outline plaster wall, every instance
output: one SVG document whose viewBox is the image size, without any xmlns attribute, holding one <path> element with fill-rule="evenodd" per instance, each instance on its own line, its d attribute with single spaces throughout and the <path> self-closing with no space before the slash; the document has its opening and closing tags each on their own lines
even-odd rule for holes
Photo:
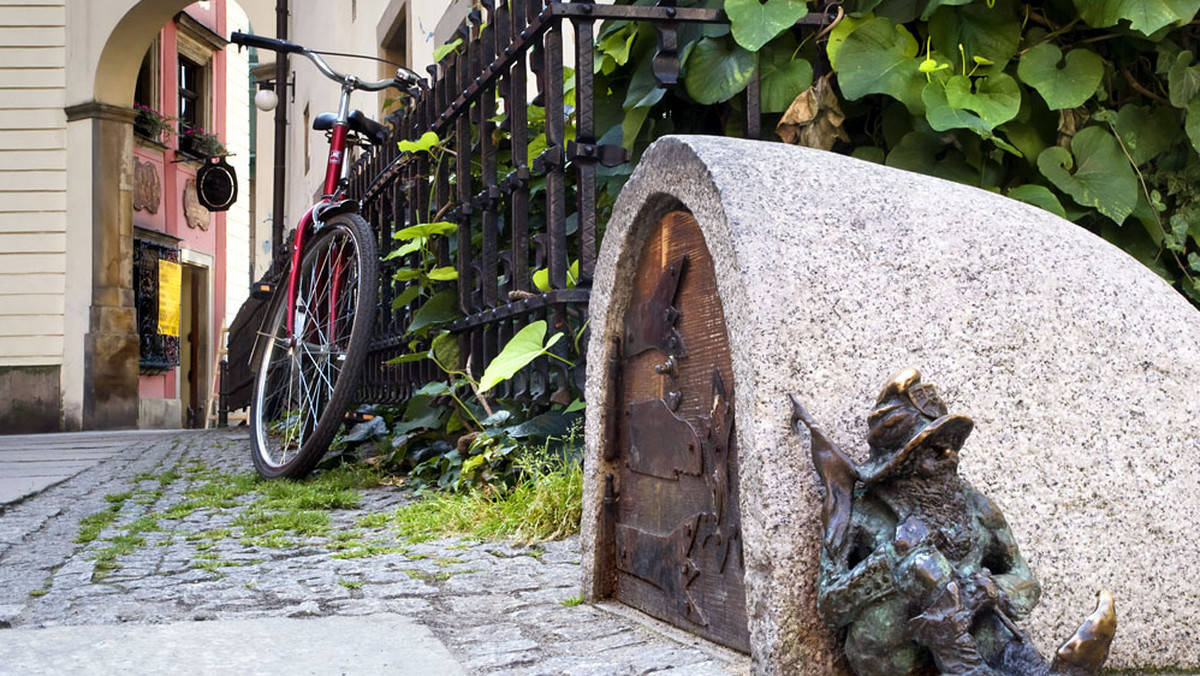
<svg viewBox="0 0 1200 676">
<path fill-rule="evenodd" d="M 35 6 L 23 6 L 7 1 L 0 3 L 0 367 L 36 367 L 63 364 L 67 229 L 67 130 L 64 110 L 66 70 L 66 10 L 64 2 L 42 2 Z M 44 374 L 44 368 L 29 371 Z"/>
</svg>

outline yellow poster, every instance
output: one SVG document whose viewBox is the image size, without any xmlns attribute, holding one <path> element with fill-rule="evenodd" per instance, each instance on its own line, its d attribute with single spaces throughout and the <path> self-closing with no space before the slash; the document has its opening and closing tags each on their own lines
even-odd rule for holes
<svg viewBox="0 0 1200 676">
<path fill-rule="evenodd" d="M 174 336 L 179 336 L 179 328 L 181 304 L 181 267 L 178 263 L 159 259 L 158 264 L 158 334 Z"/>
</svg>

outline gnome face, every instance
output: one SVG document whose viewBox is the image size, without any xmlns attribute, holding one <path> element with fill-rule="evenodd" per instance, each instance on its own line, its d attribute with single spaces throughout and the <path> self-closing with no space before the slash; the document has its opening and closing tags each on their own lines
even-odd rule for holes
<svg viewBox="0 0 1200 676">
<path fill-rule="evenodd" d="M 868 439 L 871 457 L 861 471 L 861 478 L 868 483 L 878 482 L 898 471 L 925 476 L 936 476 L 957 471 L 959 451 L 973 427 L 973 422 L 966 416 L 949 413 L 933 385 L 920 383 L 921 375 L 917 369 L 906 369 L 892 376 L 884 387 L 868 420 L 870 428 Z"/>
<path fill-rule="evenodd" d="M 924 478 L 935 478 L 957 473 L 960 458 L 958 449 L 948 444 L 928 444 L 915 451 L 910 461 L 915 465 L 914 472 L 917 476 Z"/>
</svg>

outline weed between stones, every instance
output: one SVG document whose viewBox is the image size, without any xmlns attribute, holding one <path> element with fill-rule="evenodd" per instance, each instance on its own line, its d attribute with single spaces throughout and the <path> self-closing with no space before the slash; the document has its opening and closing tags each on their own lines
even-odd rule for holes
<svg viewBox="0 0 1200 676">
<path fill-rule="evenodd" d="M 132 520 L 88 557 L 95 561 L 94 582 L 120 567 L 118 560 L 148 543 L 143 533 L 164 532 L 154 543 L 162 547 L 174 544 L 177 531 L 163 531 L 161 521 L 181 521 L 199 512 L 215 515 L 227 510 L 239 509 L 227 526 L 188 533 L 182 537 L 194 550 L 192 567 L 223 577 L 222 568 L 249 565 L 253 562 L 226 560 L 216 550 L 221 542 L 235 538 L 242 546 L 282 549 L 308 545 L 324 546 L 332 558 L 349 559 L 397 553 L 413 561 L 428 557 L 411 552 L 409 545 L 446 535 L 465 534 L 477 539 L 513 538 L 520 543 L 562 537 L 578 531 L 583 475 L 577 464 L 566 464 L 530 477 L 503 496 L 481 492 L 463 495 L 436 495 L 394 511 L 369 514 L 358 518 L 353 529 L 334 532 L 330 511 L 361 507 L 361 487 L 378 484 L 378 471 L 366 465 L 336 467 L 304 482 L 281 481 L 263 482 L 250 472 L 221 473 L 196 460 L 189 460 L 171 469 L 135 475 L 135 489 L 105 496 L 107 508 L 83 518 L 75 542 L 86 545 L 98 539 L 102 532 L 116 522 L 128 502 L 145 506 L 157 505 L 176 482 L 185 481 L 182 501 Z M 422 572 L 408 569 L 409 577 L 438 582 L 465 571 Z M 456 557 L 435 559 L 433 563 L 442 569 L 462 562 Z M 389 525 L 404 542 L 378 536 Z M 545 551 L 537 548 L 527 554 L 536 558 Z M 453 548 L 467 549 L 472 543 L 461 543 Z"/>
</svg>

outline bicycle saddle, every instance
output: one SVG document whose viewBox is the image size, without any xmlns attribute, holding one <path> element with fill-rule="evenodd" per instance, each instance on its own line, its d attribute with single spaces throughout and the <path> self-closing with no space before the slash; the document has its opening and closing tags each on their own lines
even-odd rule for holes
<svg viewBox="0 0 1200 676">
<path fill-rule="evenodd" d="M 382 145 L 387 141 L 388 129 L 385 125 L 376 122 L 368 117 L 360 110 L 353 110 L 348 117 L 349 129 L 359 134 L 373 145 Z M 313 130 L 324 131 L 332 130 L 337 114 L 330 112 L 325 112 L 317 115 L 314 119 L 312 124 Z"/>
</svg>

